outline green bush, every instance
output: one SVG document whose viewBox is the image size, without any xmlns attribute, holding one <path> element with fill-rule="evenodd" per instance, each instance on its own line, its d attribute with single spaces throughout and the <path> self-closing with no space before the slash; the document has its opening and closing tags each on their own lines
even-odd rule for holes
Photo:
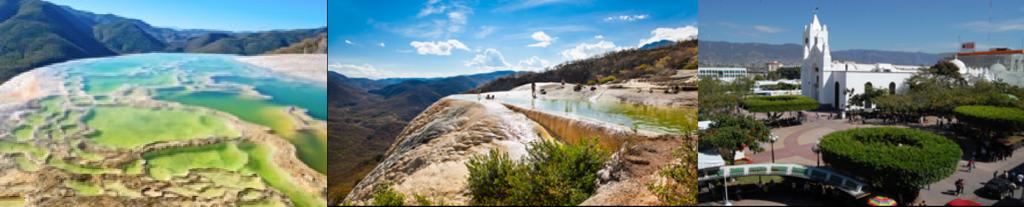
<svg viewBox="0 0 1024 207">
<path fill-rule="evenodd" d="M 977 127 L 981 128 L 1009 130 L 1019 130 L 1024 128 L 1024 110 L 1018 108 L 1008 107 L 984 106 L 961 106 L 954 109 L 954 113 L 958 119 L 969 123 Z"/>
<path fill-rule="evenodd" d="M 372 206 L 400 206 L 404 205 L 405 196 L 403 194 L 395 192 L 388 183 L 383 185 L 379 186 L 375 190 L 373 194 L 373 199 Z"/>
<path fill-rule="evenodd" d="M 954 142 L 946 138 L 933 133 L 916 129 L 885 127 L 860 128 L 834 132 L 823 137 L 820 143 L 822 158 L 835 169 L 851 173 L 865 179 L 874 187 L 880 191 L 894 193 L 916 193 L 920 187 L 939 181 L 953 174 L 962 155 L 960 147 Z"/>
<path fill-rule="evenodd" d="M 616 76 L 612 75 L 604 77 L 603 77 L 598 80 L 599 83 L 602 84 L 603 84 L 614 81 L 616 80 Z"/>
<path fill-rule="evenodd" d="M 817 101 L 805 96 L 797 95 L 787 95 L 785 96 L 766 96 L 750 97 L 743 100 L 742 105 L 745 109 L 751 112 L 780 112 L 795 111 L 810 110 L 818 108 L 820 105 Z"/>
<path fill-rule="evenodd" d="M 528 152 L 529 156 L 521 163 L 513 161 L 504 153 L 492 150 L 487 156 L 475 156 L 466 164 L 470 172 L 469 181 L 469 187 L 473 205 L 536 205 L 547 206 L 578 205 L 596 191 L 597 171 L 601 169 L 609 154 L 598 147 L 596 140 L 592 139 L 576 144 L 567 145 L 549 141 L 531 143 Z"/>
</svg>

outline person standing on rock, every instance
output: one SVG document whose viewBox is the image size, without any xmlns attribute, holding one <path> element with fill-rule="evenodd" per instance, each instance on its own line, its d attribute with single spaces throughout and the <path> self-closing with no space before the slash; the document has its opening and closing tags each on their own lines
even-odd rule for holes
<svg viewBox="0 0 1024 207">
<path fill-rule="evenodd" d="M 537 95 L 536 97 L 536 82 L 531 82 L 531 92 L 533 99 L 536 99 Z"/>
</svg>

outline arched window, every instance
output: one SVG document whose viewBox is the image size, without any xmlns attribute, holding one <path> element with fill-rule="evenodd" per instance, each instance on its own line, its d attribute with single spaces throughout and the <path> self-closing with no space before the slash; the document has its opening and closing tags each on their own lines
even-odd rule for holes
<svg viewBox="0 0 1024 207">
<path fill-rule="evenodd" d="M 895 82 L 891 82 L 889 85 L 889 93 L 891 94 L 895 94 L 896 92 L 896 86 Z"/>
</svg>

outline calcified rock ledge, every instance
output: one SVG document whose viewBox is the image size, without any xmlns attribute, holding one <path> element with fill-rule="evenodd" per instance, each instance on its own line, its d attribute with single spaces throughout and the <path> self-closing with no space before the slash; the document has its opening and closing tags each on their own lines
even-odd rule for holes
<svg viewBox="0 0 1024 207">
<path fill-rule="evenodd" d="M 492 148 L 509 153 L 514 158 L 525 156 L 526 143 L 550 137 L 543 128 L 522 115 L 514 112 L 494 102 L 481 102 L 447 99 L 442 99 L 431 106 L 418 116 L 405 128 L 396 141 L 389 149 L 384 160 L 355 187 L 344 201 L 356 204 L 369 204 L 372 200 L 372 194 L 378 185 L 392 185 L 395 191 L 408 195 L 419 195 L 434 200 L 441 200 L 448 204 L 461 205 L 468 204 L 470 198 L 467 187 L 468 171 L 465 164 L 474 155 L 486 155 Z M 407 203 L 415 202 L 411 196 L 406 196 Z"/>
<path fill-rule="evenodd" d="M 141 160 L 143 154 L 167 149 L 210 145 L 224 143 L 248 142 L 267 147 L 271 150 L 269 161 L 275 164 L 299 190 L 325 198 L 327 181 L 326 176 L 309 167 L 298 158 L 295 146 L 283 138 L 272 133 L 270 128 L 245 122 L 230 114 L 205 108 L 151 99 L 152 92 L 158 88 L 120 88 L 101 102 L 83 92 L 81 80 L 65 80 L 68 75 L 50 65 L 24 73 L 0 86 L 0 141 L 30 144 L 46 152 L 42 158 L 30 153 L 13 152 L 0 152 L 0 200 L 24 200 L 27 206 L 61 206 L 72 204 L 79 206 L 233 206 L 241 204 L 255 204 L 266 201 L 275 201 L 290 206 L 294 205 L 286 195 L 253 175 L 248 176 L 229 171 L 214 169 L 196 169 L 189 171 L 187 175 L 166 180 L 157 180 L 144 173 L 128 173 L 124 167 Z M 117 149 L 104 147 L 92 142 L 87 135 L 96 131 L 85 124 L 82 117 L 69 121 L 80 127 L 81 131 L 67 130 L 62 127 L 52 127 L 62 135 L 60 139 L 35 131 L 28 140 L 16 139 L 13 131 L 18 125 L 27 121 L 28 115 L 40 111 L 41 97 L 59 97 L 68 99 L 60 102 L 57 117 L 47 117 L 36 127 L 40 129 L 46 126 L 58 126 L 60 117 L 67 118 L 69 113 L 83 113 L 100 106 L 125 106 L 155 109 L 174 109 L 224 118 L 230 126 L 241 134 L 237 137 L 210 137 L 176 141 L 155 142 L 133 149 Z M 299 129 L 315 129 L 326 130 L 326 123 L 310 117 L 302 109 L 290 108 L 286 112 Z M 259 186 L 242 188 L 219 184 L 201 173 L 225 173 L 245 179 L 255 179 Z M 102 173 L 77 173 L 51 165 L 52 160 L 70 165 L 93 167 L 111 171 Z M 99 195 L 84 195 L 68 186 L 69 182 L 91 183 L 103 189 Z M 222 88 L 225 84 L 213 84 L 207 76 L 207 85 L 200 88 L 189 86 L 172 86 L 189 90 L 209 90 Z M 26 158 L 28 163 L 39 167 L 35 170 L 21 170 L 23 164 L 15 158 Z M 85 158 L 75 153 L 91 153 L 96 158 Z M 257 93 L 251 88 L 243 88 L 244 92 Z M 126 188 L 126 192 L 111 190 L 118 187 Z M 69 62 L 91 61 L 87 59 Z"/>
<path fill-rule="evenodd" d="M 513 159 L 522 159 L 528 142 L 544 139 L 557 139 L 564 142 L 575 142 L 580 140 L 562 138 L 567 137 L 600 137 L 599 146 L 615 153 L 607 163 L 605 169 L 599 172 L 600 179 L 594 181 L 600 185 L 598 191 L 583 204 L 590 205 L 655 205 L 661 203 L 655 195 L 649 191 L 648 186 L 671 182 L 657 173 L 662 169 L 679 161 L 670 155 L 685 142 L 691 142 L 696 139 L 682 135 L 663 134 L 651 132 L 636 132 L 621 126 L 564 117 L 488 100 L 476 101 L 445 98 L 435 103 L 414 119 L 403 131 L 385 154 L 384 160 L 360 182 L 346 198 L 345 202 L 358 205 L 372 204 L 372 193 L 381 185 L 392 185 L 394 191 L 407 195 L 405 203 L 415 203 L 413 195 L 418 195 L 434 201 L 442 201 L 447 204 L 460 205 L 469 204 L 470 196 L 467 187 L 468 171 L 465 164 L 473 155 L 486 155 L 491 148 L 509 153 Z"/>
<path fill-rule="evenodd" d="M 236 60 L 265 68 L 269 69 L 278 73 L 308 80 L 317 81 L 323 83 L 327 82 L 327 54 L 277 54 L 275 55 L 241 56 L 236 58 Z"/>
</svg>

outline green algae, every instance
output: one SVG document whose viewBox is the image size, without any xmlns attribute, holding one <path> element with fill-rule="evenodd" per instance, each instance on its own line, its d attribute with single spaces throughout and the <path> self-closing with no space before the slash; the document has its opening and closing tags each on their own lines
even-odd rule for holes
<svg viewBox="0 0 1024 207">
<path fill-rule="evenodd" d="M 130 189 L 122 183 L 117 181 L 105 181 L 103 185 L 103 189 L 110 194 L 117 196 L 121 196 L 135 198 L 139 198 L 143 196 L 140 191 Z"/>
<path fill-rule="evenodd" d="M 26 202 L 24 198 L 18 197 L 14 197 L 10 198 L 0 198 L 0 207 L 19 207 L 26 206 Z"/>
<path fill-rule="evenodd" d="M 13 130 L 13 134 L 17 140 L 18 141 L 26 141 L 31 139 L 34 131 L 33 126 L 29 125 L 22 125 L 18 127 L 17 127 Z"/>
<path fill-rule="evenodd" d="M 47 156 L 48 152 L 38 147 L 25 143 L 15 142 L 0 140 L 0 154 L 7 153 L 19 153 L 30 154 L 36 158 L 42 158 Z"/>
<path fill-rule="evenodd" d="M 326 173 L 327 163 L 327 138 L 325 130 L 300 130 L 291 117 L 287 112 L 287 107 L 282 106 L 271 103 L 264 99 L 227 92 L 194 92 L 190 93 L 177 91 L 164 91 L 157 99 L 173 101 L 189 105 L 201 106 L 229 113 L 242 120 L 271 128 L 274 133 L 290 141 L 296 148 L 298 157 L 305 163 L 319 172 Z"/>
<path fill-rule="evenodd" d="M 28 172 L 32 172 L 36 171 L 40 169 L 40 165 L 26 157 L 24 154 L 16 154 L 12 156 L 14 160 L 20 170 Z"/>
<path fill-rule="evenodd" d="M 272 161 L 274 150 L 269 147 L 246 142 L 239 143 L 231 142 L 195 147 L 176 148 L 147 153 L 143 156 L 147 161 L 147 171 L 152 178 L 160 180 L 167 180 L 174 176 L 186 176 L 190 170 L 213 168 L 239 172 L 245 175 L 258 175 L 265 183 L 283 193 L 299 206 L 325 206 L 326 202 L 314 193 L 307 192 L 293 181 L 291 176 Z"/>
<path fill-rule="evenodd" d="M 159 180 L 168 180 L 174 177 L 178 177 L 187 175 L 191 169 L 217 168 L 232 171 L 237 171 L 243 167 L 249 160 L 249 156 L 239 149 L 235 143 L 220 143 L 216 144 L 196 147 L 174 148 L 145 154 L 144 157 L 147 161 L 147 172 L 149 176 Z"/>
<path fill-rule="evenodd" d="M 236 173 L 232 173 L 221 171 L 209 171 L 205 172 L 196 173 L 209 179 L 214 183 L 220 186 L 225 186 L 233 188 L 246 189 L 246 188 L 257 189 L 264 189 L 265 187 L 260 178 L 251 176 L 244 176 L 240 174 Z"/>
<path fill-rule="evenodd" d="M 73 189 L 78 195 L 87 196 L 94 196 L 103 194 L 104 190 L 102 187 L 87 182 L 75 181 L 69 181 L 65 183 L 66 187 Z"/>
<path fill-rule="evenodd" d="M 97 130 L 97 132 L 88 136 L 96 143 L 103 146 L 119 148 L 134 148 L 160 141 L 175 141 L 218 136 L 225 137 L 236 137 L 241 135 L 233 129 L 225 119 L 215 116 L 180 110 L 151 109 L 130 107 L 96 107 L 86 117 L 85 124 Z"/>
<path fill-rule="evenodd" d="M 688 134 L 693 132 L 697 127 L 697 113 L 695 108 L 681 108 L 660 107 L 638 104 L 617 104 L 610 108 L 610 112 L 624 115 L 633 119 L 638 124 L 644 124 L 650 126 L 655 126 L 664 131 L 679 134 Z"/>
<path fill-rule="evenodd" d="M 131 175 L 138 175 L 144 173 L 145 169 L 145 165 L 144 167 L 145 162 L 143 159 L 139 159 L 132 162 L 122 167 L 122 170 L 124 174 Z"/>
</svg>

